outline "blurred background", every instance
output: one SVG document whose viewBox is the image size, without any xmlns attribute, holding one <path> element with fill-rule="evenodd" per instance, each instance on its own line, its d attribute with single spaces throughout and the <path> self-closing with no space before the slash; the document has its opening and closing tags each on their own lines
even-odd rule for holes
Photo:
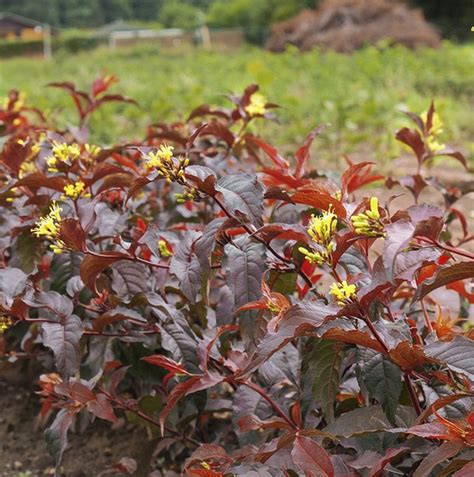
<svg viewBox="0 0 474 477">
<path fill-rule="evenodd" d="M 50 81 L 74 81 L 83 89 L 101 72 L 117 75 L 120 81 L 114 90 L 137 100 L 141 108 L 125 105 L 109 105 L 97 113 L 92 124 L 92 139 L 101 143 L 144 136 L 148 123 L 184 118 L 201 103 L 226 105 L 225 93 L 241 90 L 251 83 L 257 82 L 268 100 L 282 105 L 275 123 L 258 132 L 284 149 L 291 150 L 316 123 L 331 124 L 322 138 L 321 157 L 329 159 L 344 153 L 367 155 L 385 161 L 400 153 L 392 133 L 406 121 L 400 110 L 425 111 L 433 98 L 445 122 L 446 135 L 472 157 L 474 86 L 474 31 L 474 0 L 57 0 L 0 0 L 0 97 L 13 88 L 23 91 L 31 104 L 45 110 L 60 123 L 70 123 L 72 107 L 67 97 L 60 91 L 44 87 Z"/>
</svg>

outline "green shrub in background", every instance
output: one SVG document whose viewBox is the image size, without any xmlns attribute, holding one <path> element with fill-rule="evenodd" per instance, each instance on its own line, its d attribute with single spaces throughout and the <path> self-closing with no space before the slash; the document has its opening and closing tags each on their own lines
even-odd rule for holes
<svg viewBox="0 0 474 477">
<path fill-rule="evenodd" d="M 20 55 L 24 55 L 37 54 L 43 52 L 43 41 L 41 40 L 39 41 L 35 40 L 33 41 L 0 41 L 0 58 L 12 57 Z"/>
</svg>

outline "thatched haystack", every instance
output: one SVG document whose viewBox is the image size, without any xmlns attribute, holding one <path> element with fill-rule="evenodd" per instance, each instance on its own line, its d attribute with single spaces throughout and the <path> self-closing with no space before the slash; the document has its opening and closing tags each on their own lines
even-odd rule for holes
<svg viewBox="0 0 474 477">
<path fill-rule="evenodd" d="M 439 32 L 430 24 L 426 21 L 421 10 L 411 8 L 394 0 L 325 0 L 321 6 L 315 10 L 305 10 L 293 18 L 275 25 L 272 30 L 272 34 L 266 45 L 267 49 L 277 52 L 283 51 L 287 44 L 295 45 L 302 51 L 310 50 L 315 46 L 320 46 L 342 52 L 351 52 L 367 44 L 375 44 L 385 39 L 395 43 L 399 43 L 411 48 L 422 46 L 438 47 L 441 40 Z"/>
</svg>

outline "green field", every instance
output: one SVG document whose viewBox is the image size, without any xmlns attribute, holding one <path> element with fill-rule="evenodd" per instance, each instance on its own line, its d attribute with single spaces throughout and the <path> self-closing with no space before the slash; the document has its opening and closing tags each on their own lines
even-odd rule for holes
<svg viewBox="0 0 474 477">
<path fill-rule="evenodd" d="M 104 143 L 143 136 L 147 123 L 183 118 L 195 107 L 204 102 L 220 105 L 226 104 L 225 93 L 241 90 L 251 82 L 257 82 L 268 99 L 284 106 L 278 111 L 279 123 L 256 127 L 265 137 L 281 146 L 294 146 L 317 123 L 331 123 L 319 144 L 323 156 L 332 157 L 336 154 L 356 152 L 381 159 L 387 159 L 399 151 L 393 140 L 393 132 L 408 121 L 400 110 L 410 109 L 416 112 L 426 110 L 432 98 L 436 100 L 439 112 L 446 125 L 445 140 L 461 146 L 471 157 L 474 152 L 469 142 L 474 136 L 472 109 L 474 102 L 474 45 L 457 46 L 446 43 L 441 50 L 421 50 L 414 52 L 401 47 L 380 49 L 369 47 L 350 56 L 318 51 L 302 54 L 290 49 L 285 54 L 274 54 L 252 47 L 230 52 L 213 52 L 200 50 L 174 51 L 159 51 L 147 45 L 112 52 L 104 47 L 72 56 L 58 55 L 51 61 L 21 58 L 0 61 L 0 96 L 13 87 L 25 91 L 31 104 L 44 109 L 62 125 L 75 122 L 70 101 L 60 90 L 43 87 L 50 81 L 70 80 L 84 88 L 92 78 L 104 70 L 119 76 L 121 82 L 113 89 L 137 100 L 142 108 L 125 105 L 109 105 L 95 115 L 92 125 L 92 139 Z"/>
</svg>

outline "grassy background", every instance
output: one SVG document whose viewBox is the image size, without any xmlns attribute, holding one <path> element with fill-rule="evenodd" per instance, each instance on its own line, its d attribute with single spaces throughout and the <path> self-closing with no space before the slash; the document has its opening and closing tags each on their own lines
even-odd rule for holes
<svg viewBox="0 0 474 477">
<path fill-rule="evenodd" d="M 350 56 L 329 52 L 314 51 L 302 54 L 291 49 L 282 54 L 274 54 L 252 47 L 230 52 L 195 50 L 158 51 L 147 44 L 112 52 L 105 47 L 71 56 L 59 55 L 50 61 L 28 58 L 9 59 L 0 61 L 0 97 L 13 87 L 26 92 L 30 103 L 47 111 L 62 125 L 76 121 L 70 99 L 61 91 L 43 86 L 50 81 L 70 80 L 84 87 L 102 71 L 119 75 L 120 83 L 112 89 L 133 98 L 140 103 L 141 109 L 128 105 L 108 105 L 95 115 L 92 124 L 92 139 L 100 144 L 144 136 L 147 123 L 183 118 L 195 107 L 204 102 L 219 105 L 226 105 L 225 93 L 241 90 L 251 82 L 257 82 L 268 99 L 283 106 L 278 112 L 279 122 L 258 131 L 274 143 L 290 148 L 300 142 L 311 128 L 320 123 L 331 123 L 321 142 L 320 155 L 330 157 L 342 153 L 359 153 L 384 160 L 399 152 L 393 138 L 394 130 L 408 122 L 400 110 L 425 111 L 433 97 L 446 126 L 445 141 L 462 146 L 463 150 L 472 156 L 474 151 L 469 141 L 474 135 L 472 108 L 474 101 L 474 44 L 457 46 L 447 43 L 439 50 L 426 49 L 413 52 L 401 47 L 380 49 L 368 47 Z"/>
</svg>

